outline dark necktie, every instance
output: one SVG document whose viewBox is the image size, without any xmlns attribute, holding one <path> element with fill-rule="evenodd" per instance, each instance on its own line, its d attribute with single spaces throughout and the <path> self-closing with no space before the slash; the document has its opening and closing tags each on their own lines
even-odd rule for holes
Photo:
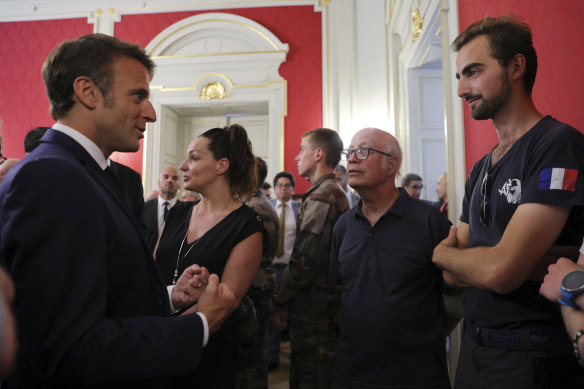
<svg viewBox="0 0 584 389">
<path fill-rule="evenodd" d="M 169 211 L 169 204 L 166 200 L 163 204 L 164 208 L 163 213 L 163 218 L 164 222 L 166 222 L 168 213 Z"/>
<path fill-rule="evenodd" d="M 109 177 L 114 184 L 119 190 L 119 185 L 118 181 L 113 172 L 112 168 L 109 166 L 107 166 L 105 170 L 104 168 L 104 171 Z"/>
</svg>

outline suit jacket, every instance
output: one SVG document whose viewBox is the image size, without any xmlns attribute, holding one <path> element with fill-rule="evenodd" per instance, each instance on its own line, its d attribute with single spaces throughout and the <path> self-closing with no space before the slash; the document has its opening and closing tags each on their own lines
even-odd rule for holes
<svg viewBox="0 0 584 389">
<path fill-rule="evenodd" d="M 196 315 L 169 317 L 169 305 L 167 292 L 136 221 L 115 184 L 81 145 L 68 136 L 50 129 L 41 140 L 41 145 L 30 154 L 11 172 L 0 189 L 0 251 L 4 256 L 16 288 L 14 311 L 19 327 L 20 354 L 15 373 L 8 387 L 114 388 L 118 387 L 139 388 L 169 387 L 168 376 L 183 376 L 195 369 L 200 357 L 204 330 L 200 317 Z"/>
<path fill-rule="evenodd" d="M 302 203 L 292 200 L 292 206 L 295 216 L 296 220 L 298 216 L 298 211 Z M 273 199 L 269 200 L 273 207 L 276 208 L 278 200 L 276 199 Z M 279 212 L 278 215 L 279 217 Z"/>
<path fill-rule="evenodd" d="M 138 220 L 140 219 L 144 205 L 144 196 L 141 175 L 129 167 L 114 161 L 110 159 L 110 167 L 119 184 L 123 196 L 126 198 L 131 209 Z"/>
<path fill-rule="evenodd" d="M 144 230 L 144 235 L 149 249 L 151 253 L 153 253 L 158 237 L 158 198 L 155 198 L 144 203 L 142 214 L 140 219 Z"/>
<path fill-rule="evenodd" d="M 158 239 L 158 198 L 156 198 L 151 200 L 144 203 L 141 219 L 140 219 L 143 226 L 146 240 L 151 253 L 153 253 L 155 247 Z M 177 204 L 182 201 L 177 200 Z"/>
</svg>

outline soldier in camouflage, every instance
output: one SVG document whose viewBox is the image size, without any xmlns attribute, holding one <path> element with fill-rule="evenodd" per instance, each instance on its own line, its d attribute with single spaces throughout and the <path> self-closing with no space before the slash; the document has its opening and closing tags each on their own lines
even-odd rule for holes
<svg viewBox="0 0 584 389">
<path fill-rule="evenodd" d="M 297 235 L 290 262 L 284 273 L 282 285 L 278 291 L 272 298 L 272 304 L 276 310 L 274 316 L 275 326 L 283 327 L 287 316 L 289 321 L 291 346 L 290 388 L 330 388 L 332 370 L 339 332 L 339 306 L 340 292 L 339 288 L 328 283 L 328 274 L 332 231 L 337 220 L 349 207 L 345 193 L 336 181 L 334 168 L 340 160 L 342 148 L 342 141 L 336 132 L 329 129 L 314 129 L 303 135 L 299 154 L 296 159 L 300 176 L 306 177 L 313 184 L 303 197 L 303 202 L 299 210 L 297 225 Z"/>
<path fill-rule="evenodd" d="M 259 188 L 245 204 L 256 212 L 262 219 L 264 227 L 263 236 L 263 251 L 261 263 L 246 297 L 254 304 L 242 305 L 242 315 L 246 315 L 241 322 L 250 323 L 250 316 L 255 310 L 256 327 L 251 319 L 251 325 L 242 326 L 240 333 L 240 345 L 238 361 L 237 389 L 267 389 L 267 377 L 264 342 L 266 325 L 269 313 L 269 306 L 270 296 L 274 293 L 276 288 L 275 275 L 272 263 L 278 245 L 279 231 L 279 219 L 273 207 L 266 198 L 261 189 L 267 174 L 267 167 L 265 161 L 256 156 Z"/>
</svg>

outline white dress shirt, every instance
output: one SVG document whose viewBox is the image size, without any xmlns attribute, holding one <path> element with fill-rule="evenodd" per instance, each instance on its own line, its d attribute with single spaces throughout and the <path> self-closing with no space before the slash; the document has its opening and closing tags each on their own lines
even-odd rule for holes
<svg viewBox="0 0 584 389">
<path fill-rule="evenodd" d="M 158 199 L 158 211 L 157 215 L 158 227 L 158 235 L 160 235 L 164 221 L 164 202 L 168 202 L 168 209 L 170 210 L 176 203 L 178 199 L 175 195 L 174 199 L 166 200 L 159 196 Z"/>
<path fill-rule="evenodd" d="M 289 263 L 295 241 L 296 235 L 296 217 L 294 211 L 292 207 L 292 200 L 286 201 L 285 215 L 284 250 L 283 255 L 279 257 L 275 257 L 272 262 L 274 264 L 282 264 L 286 265 Z M 278 199 L 275 207 L 276 211 L 279 217 L 281 212 L 282 204 Z"/>
</svg>

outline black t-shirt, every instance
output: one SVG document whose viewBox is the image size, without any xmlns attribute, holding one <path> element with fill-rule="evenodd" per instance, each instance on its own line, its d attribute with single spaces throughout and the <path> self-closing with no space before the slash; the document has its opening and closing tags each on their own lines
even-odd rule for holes
<svg viewBox="0 0 584 389">
<path fill-rule="evenodd" d="M 486 246 L 491 247 L 497 245 L 515 211 L 521 204 L 532 203 L 573 206 L 569 219 L 555 244 L 579 246 L 582 241 L 583 229 L 584 180 L 582 175 L 584 167 L 584 135 L 573 128 L 547 116 L 519 139 L 497 164 L 491 166 L 490 153 L 476 163 L 467 179 L 461 221 L 469 225 L 469 247 Z M 465 318 L 478 327 L 489 328 L 511 329 L 562 324 L 558 306 L 539 295 L 540 282 L 527 281 L 517 289 L 504 295 L 472 287 L 464 294 Z M 486 199 L 490 207 L 490 226 L 486 227 L 480 222 L 481 196 L 481 183 L 488 172 Z"/>
</svg>

